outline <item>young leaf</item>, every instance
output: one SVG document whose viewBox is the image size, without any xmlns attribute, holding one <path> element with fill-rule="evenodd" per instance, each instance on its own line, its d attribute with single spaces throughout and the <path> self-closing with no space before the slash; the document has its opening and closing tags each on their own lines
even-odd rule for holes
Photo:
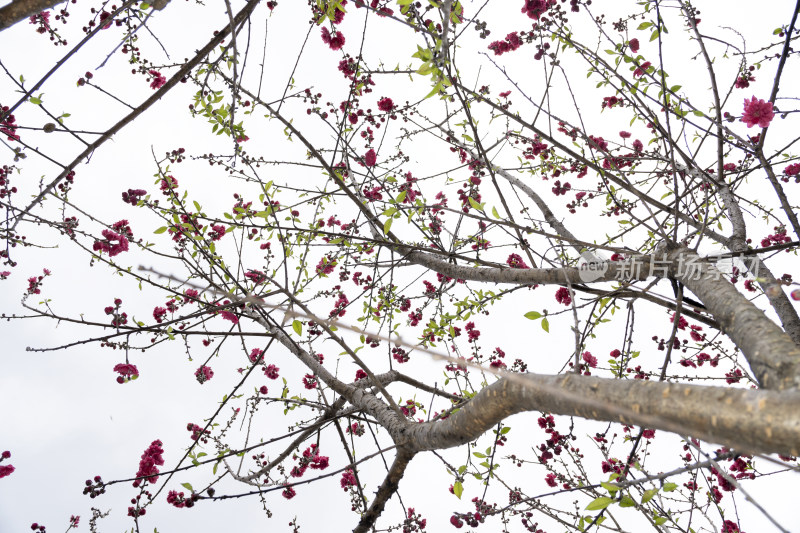
<svg viewBox="0 0 800 533">
<path fill-rule="evenodd" d="M 606 508 L 613 503 L 614 503 L 614 499 L 607 497 L 598 497 L 589 504 L 585 509 L 590 511 L 601 510 Z"/>
<path fill-rule="evenodd" d="M 456 496 L 460 499 L 463 492 L 463 486 L 461 481 L 456 481 L 453 486 L 453 491 Z"/>
<path fill-rule="evenodd" d="M 302 333 L 302 323 L 298 320 L 294 320 L 292 324 L 292 327 L 295 332 L 299 335 L 303 334 Z"/>
<path fill-rule="evenodd" d="M 645 491 L 642 498 L 642 502 L 643 504 L 648 502 L 659 492 L 659 488 L 653 488 L 655 489 L 650 489 Z"/>
</svg>

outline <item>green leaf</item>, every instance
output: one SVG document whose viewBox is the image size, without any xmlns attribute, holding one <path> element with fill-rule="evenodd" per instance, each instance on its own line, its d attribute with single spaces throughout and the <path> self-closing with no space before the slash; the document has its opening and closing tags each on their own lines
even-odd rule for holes
<svg viewBox="0 0 800 533">
<path fill-rule="evenodd" d="M 150 4 L 144 2 L 140 4 L 140 9 L 142 10 L 146 10 L 150 8 L 151 7 Z"/>
<path fill-rule="evenodd" d="M 191 491 L 193 491 L 193 488 L 191 484 L 187 482 L 188 483 L 182 483 L 181 486 L 182 486 L 188 490 Z"/>
<path fill-rule="evenodd" d="M 643 30 L 648 28 L 652 26 L 653 24 L 650 22 L 642 22 L 637 28 L 637 30 Z"/>
<path fill-rule="evenodd" d="M 606 508 L 613 503 L 614 503 L 614 499 L 607 497 L 598 497 L 589 504 L 585 509 L 590 511 L 601 510 Z"/>
<path fill-rule="evenodd" d="M 161 234 L 167 231 L 167 227 L 163 226 L 154 231 L 154 234 Z"/>
<path fill-rule="evenodd" d="M 668 482 L 669 483 L 664 483 L 663 487 L 662 487 L 665 492 L 671 492 L 675 490 L 678 486 L 678 485 L 674 483 Z"/>
<path fill-rule="evenodd" d="M 488 457 L 486 455 L 479 452 L 473 452 L 473 455 L 478 458 L 484 458 Z"/>
<path fill-rule="evenodd" d="M 501 218 L 496 208 L 497 207 L 493 207 L 492 209 L 492 213 L 495 218 L 499 219 Z"/>
<path fill-rule="evenodd" d="M 527 318 L 531 320 L 535 320 L 541 318 L 543 315 L 541 313 L 534 311 L 530 311 L 524 315 L 526 319 Z"/>
<path fill-rule="evenodd" d="M 610 483 L 602 482 L 601 481 L 601 486 L 606 489 L 609 493 L 613 494 L 619 490 L 619 486 Z"/>
<path fill-rule="evenodd" d="M 407 194 L 407 190 L 404 190 L 400 192 L 401 193 L 397 196 L 396 201 L 398 203 L 403 203 L 405 199 Z"/>
<path fill-rule="evenodd" d="M 654 516 L 654 521 L 656 524 L 657 525 L 662 525 L 667 522 L 667 517 L 657 516 L 655 518 Z"/>
<path fill-rule="evenodd" d="M 475 209 L 479 211 L 483 211 L 483 205 L 479 203 L 470 196 L 469 195 L 468 199 L 471 206 Z"/>
<path fill-rule="evenodd" d="M 542 329 L 549 333 L 549 323 L 547 318 L 543 318 L 541 323 Z"/>
<path fill-rule="evenodd" d="M 635 502 L 630 496 L 626 495 L 625 494 L 620 501 L 620 507 L 630 507 L 635 506 Z"/>
<path fill-rule="evenodd" d="M 453 490 L 454 494 L 460 499 L 463 492 L 463 486 L 461 481 L 457 481 L 454 483 Z"/>
<path fill-rule="evenodd" d="M 303 334 L 302 333 L 302 323 L 298 320 L 294 320 L 292 324 L 292 327 L 295 332 L 299 335 Z"/>
<path fill-rule="evenodd" d="M 40 98 L 34 97 L 32 97 L 28 100 L 32 103 L 36 105 L 41 105 L 42 101 Z"/>
<path fill-rule="evenodd" d="M 390 218 L 385 221 L 383 229 L 384 234 L 388 234 L 392 224 L 393 220 L 394 219 Z"/>
<path fill-rule="evenodd" d="M 650 489 L 645 491 L 642 498 L 642 502 L 643 504 L 648 502 L 658 493 L 660 489 L 658 488 L 653 488 L 655 489 Z"/>
</svg>

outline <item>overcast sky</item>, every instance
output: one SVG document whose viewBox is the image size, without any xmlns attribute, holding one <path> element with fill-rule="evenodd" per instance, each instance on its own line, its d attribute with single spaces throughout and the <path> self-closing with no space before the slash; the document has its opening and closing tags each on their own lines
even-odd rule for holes
<svg viewBox="0 0 800 533">
<path fill-rule="evenodd" d="M 141 379 L 120 387 L 111 368 L 124 359 L 121 353 L 88 343 L 57 351 L 29 352 L 25 348 L 52 348 L 101 334 L 96 331 L 42 318 L 3 322 L 0 362 L 0 451 L 10 449 L 16 472 L 0 481 L 0 533 L 27 530 L 33 521 L 46 525 L 50 533 L 66 529 L 70 515 L 81 515 L 80 531 L 88 531 L 89 506 L 113 513 L 99 523 L 102 533 L 130 530 L 132 523 L 124 511 L 137 491 L 128 483 L 108 487 L 108 493 L 93 501 L 81 494 L 83 481 L 99 474 L 107 481 L 134 477 L 142 451 L 156 438 L 164 442 L 166 469 L 174 466 L 190 443 L 186 423 L 203 424 L 242 376 L 236 369 L 246 365 L 240 349 L 211 362 L 216 377 L 201 387 L 192 374 L 209 352 L 187 352 L 179 341 L 135 356 Z M 120 193 L 132 187 L 154 191 L 154 158 L 181 145 L 194 154 L 230 151 L 230 142 L 211 136 L 204 122 L 188 118 L 187 107 L 196 88 L 189 84 L 179 87 L 92 155 L 90 165 L 80 165 L 71 199 L 106 224 L 122 218 L 136 220 L 135 233 L 151 241 L 160 221 L 120 201 Z M 106 321 L 103 309 L 119 296 L 130 316 L 150 323 L 155 294 L 121 279 L 104 265 L 91 264 L 89 255 L 52 231 L 28 225 L 26 235 L 47 247 L 11 250 L 19 265 L 0 286 L 0 299 L 5 314 L 28 314 L 18 303 L 27 286 L 26 279 L 50 268 L 41 296 L 27 301 L 35 305 L 47 297 L 55 313 Z M 287 505 L 277 492 L 267 495 L 265 505 L 274 516 L 268 518 L 257 497 L 202 504 L 191 510 L 174 509 L 160 500 L 140 522 L 143 531 L 161 532 L 234 530 L 244 532 L 282 530 L 296 514 L 304 531 L 350 530 L 357 521 L 337 475 L 297 490 L 302 505 Z M 89 87 L 76 88 L 76 82 L 87 70 L 122 99 L 135 104 L 153 94 L 142 76 L 129 76 L 130 67 L 118 53 L 101 70 L 96 68 L 114 48 L 122 33 L 116 27 L 103 32 L 61 69 L 41 88 L 45 105 L 54 113 L 71 112 L 76 128 L 101 132 L 121 116 L 124 107 Z M 265 20 L 272 20 L 268 25 L 264 99 L 280 98 L 308 29 L 305 3 L 281 0 L 272 19 L 262 5 L 254 18 L 249 80 L 257 79 Z M 497 311 L 482 324 L 486 346 L 505 343 L 521 354 L 536 349 L 531 371 L 557 373 L 570 347 L 569 316 L 549 335 L 520 316 L 537 308 L 524 293 L 503 300 L 509 311 Z M 160 58 L 166 66 L 191 56 L 227 18 L 223 2 L 211 0 L 202 8 L 175 0 L 164 11 L 155 13 L 147 24 L 171 55 Z M 414 507 L 429 519 L 429 532 L 451 527 L 446 521 L 453 510 L 473 510 L 469 500 L 459 503 L 446 490 L 452 478 L 431 454 L 416 458 L 400 487 L 405 507 Z M 26 21 L 0 33 L 0 60 L 16 79 L 22 74 L 30 87 L 67 49 L 53 46 Z M 699 2 L 704 27 L 731 27 L 745 34 L 772 31 L 794 2 L 780 1 L 761 9 L 750 2 Z M 231 207 L 237 186 L 224 181 L 221 171 L 202 162 L 187 162 L 180 169 L 180 183 L 191 184 L 192 198 L 218 212 Z M 297 77 L 298 89 L 311 85 L 326 89 L 342 81 L 331 52 L 313 30 Z M 796 477 L 762 478 L 747 486 L 783 525 L 796 524 Z M 387 57 L 386 68 L 410 64 L 415 47 L 403 30 L 369 28 L 364 56 Z M 57 174 L 56 167 L 30 153 L 17 180 L 28 193 Z M 20 131 L 58 161 L 72 161 L 81 146 L 65 135 L 55 144 L 43 132 Z M 281 130 L 266 124 L 250 131 L 253 142 L 293 156 L 305 148 L 281 140 Z M 417 101 L 429 90 L 428 83 L 381 79 L 381 89 L 398 101 Z M 478 64 L 466 63 L 464 69 L 478 85 L 491 82 L 496 92 L 513 89 L 507 79 L 484 64 L 478 75 Z M 342 28 L 349 40 L 344 50 L 356 55 L 365 10 L 351 9 Z M 277 437 L 299 419 L 291 415 L 260 418 L 263 439 Z M 770 530 L 763 518 L 738 494 L 736 508 L 750 532 Z M 138 251 L 125 259 L 134 269 L 143 264 L 169 274 L 180 274 L 170 262 Z M 405 371 L 418 377 L 443 376 L 443 364 L 420 355 Z M 531 445 L 544 439 L 533 413 L 509 419 L 514 432 L 529 432 Z M 200 487 L 211 478 L 209 469 L 176 474 L 168 488 L 182 490 L 180 482 Z M 329 431 L 320 443 L 336 469 L 346 462 L 336 435 Z M 30 103 L 16 112 L 20 124 L 38 128 L 50 120 Z M 702 75 L 702 66 L 675 60 L 670 71 L 676 83 Z M 303 373 L 280 347 L 269 354 L 295 384 Z M 375 458 L 361 473 L 370 495 L 385 473 L 383 462 Z M 508 59 L 517 82 L 535 78 L 528 56 Z M 735 101 L 751 94 L 767 98 L 773 63 L 763 74 L 757 71 L 752 93 L 734 95 Z M 520 27 L 517 20 L 491 19 L 495 0 L 481 17 L 493 20 L 493 38 Z M 77 5 L 65 35 L 75 43 L 86 13 Z M 7 105 L 19 96 L 5 74 L 0 83 L 0 103 Z M 443 454 L 448 460 L 462 465 L 466 451 L 460 448 Z M 551 94 L 553 108 L 570 107 L 565 93 Z M 230 494 L 250 490 L 248 486 L 226 483 L 222 489 Z M 142 46 L 155 51 L 160 46 L 142 30 Z M 582 434 L 591 434 L 605 425 L 581 423 Z M 626 127 L 605 116 L 611 133 Z M 670 439 L 651 452 L 669 454 Z M 251 380 L 244 384 L 245 395 L 262 383 Z M 610 9 L 609 2 L 594 2 L 594 9 Z M 396 498 L 387 512 L 399 513 Z M 9 162 L 9 149 L 4 146 L 3 164 Z M 471 479 L 473 494 L 479 494 L 478 482 Z M 295 13 L 281 20 L 278 11 Z M 575 497 L 563 496 L 566 508 Z M 585 80 L 585 68 L 574 79 Z M 234 12 L 244 3 L 233 2 Z M 229 407 L 220 420 L 229 419 Z M 425 151 L 413 155 L 424 160 Z"/>
</svg>

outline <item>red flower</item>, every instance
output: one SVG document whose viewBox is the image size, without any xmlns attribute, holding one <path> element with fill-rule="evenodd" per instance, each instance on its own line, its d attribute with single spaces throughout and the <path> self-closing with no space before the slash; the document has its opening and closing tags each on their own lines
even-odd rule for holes
<svg viewBox="0 0 800 533">
<path fill-rule="evenodd" d="M 149 483 L 154 485 L 158 480 L 159 471 L 157 467 L 163 465 L 164 461 L 162 455 L 164 451 L 160 440 L 154 440 L 142 455 L 136 477 L 139 478 L 145 476 L 154 476 L 143 479 L 136 479 L 133 483 L 133 487 L 138 487 L 143 483 Z"/>
<path fill-rule="evenodd" d="M 8 476 L 15 471 L 15 467 L 12 465 L 0 465 L 0 478 L 6 477 Z"/>
<path fill-rule="evenodd" d="M 165 85 L 167 80 L 166 77 L 161 74 L 155 70 L 148 70 L 149 74 L 154 77 L 149 87 L 155 90 L 160 89 L 164 85 Z"/>
<path fill-rule="evenodd" d="M 531 19 L 537 20 L 547 11 L 548 7 L 555 4 L 555 0 L 526 0 L 524 6 L 521 11 L 527 15 Z"/>
<path fill-rule="evenodd" d="M 597 367 L 597 359 L 589 352 L 587 351 L 582 354 L 583 361 L 584 360 L 590 367 L 595 368 Z"/>
<path fill-rule="evenodd" d="M 391 112 L 395 106 L 391 98 L 387 97 L 383 97 L 378 102 L 378 106 L 379 110 L 386 112 Z"/>
<path fill-rule="evenodd" d="M 631 50 L 633 53 L 637 53 L 639 49 L 640 44 L 638 40 L 639 39 L 634 38 L 629 41 L 629 46 Z"/>
<path fill-rule="evenodd" d="M 121 375 L 117 379 L 117 383 L 122 383 L 127 380 L 138 377 L 139 373 L 137 367 L 131 364 L 123 364 L 121 363 L 114 366 L 113 370 Z"/>
<path fill-rule="evenodd" d="M 647 61 L 635 69 L 633 75 L 635 77 L 640 77 L 644 75 L 647 71 L 647 69 L 651 66 L 651 62 Z"/>
<path fill-rule="evenodd" d="M 331 34 L 327 27 L 322 27 L 322 40 L 333 50 L 340 50 L 344 46 L 345 42 L 345 37 L 341 31 L 337 31 Z"/>
<path fill-rule="evenodd" d="M 506 261 L 506 262 L 511 268 L 518 269 L 529 269 L 529 267 L 524 261 L 520 255 L 516 254 L 510 254 Z"/>
<path fill-rule="evenodd" d="M 571 304 L 572 300 L 569 291 L 566 287 L 560 287 L 557 291 L 555 295 L 556 301 L 563 304 L 567 306 Z"/>
<path fill-rule="evenodd" d="M 367 167 L 372 167 L 376 165 L 376 153 L 374 149 L 370 149 L 364 156 L 364 162 Z"/>
<path fill-rule="evenodd" d="M 195 375 L 196 378 L 199 383 L 202 384 L 212 378 L 214 374 L 211 368 L 207 366 L 203 365 L 196 370 Z"/>
<path fill-rule="evenodd" d="M 762 128 L 767 128 L 774 117 L 773 103 L 758 99 L 753 96 L 750 101 L 744 99 L 744 112 L 741 121 L 747 124 L 748 128 L 757 125 Z"/>
</svg>

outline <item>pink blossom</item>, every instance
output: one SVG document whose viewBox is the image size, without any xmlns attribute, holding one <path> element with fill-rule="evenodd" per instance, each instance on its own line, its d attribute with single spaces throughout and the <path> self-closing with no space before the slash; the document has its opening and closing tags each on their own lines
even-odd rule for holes
<svg viewBox="0 0 800 533">
<path fill-rule="evenodd" d="M 520 255 L 516 254 L 510 254 L 506 261 L 506 262 L 511 268 L 518 269 L 529 269 L 529 267 L 524 261 Z"/>
<path fill-rule="evenodd" d="M 136 366 L 132 364 L 127 364 L 121 363 L 114 366 L 113 370 L 121 375 L 121 376 L 128 377 L 138 376 L 139 374 L 138 370 Z"/>
<path fill-rule="evenodd" d="M 387 97 L 383 97 L 378 102 L 378 109 L 385 112 L 391 112 L 395 106 L 391 98 Z"/>
<path fill-rule="evenodd" d="M 357 485 L 357 481 L 353 472 L 351 469 L 347 469 L 342 475 L 340 482 L 342 489 L 346 491 L 349 487 Z"/>
<path fill-rule="evenodd" d="M 166 308 L 160 307 L 155 307 L 153 311 L 153 316 L 157 323 L 162 323 L 166 316 L 167 312 Z"/>
<path fill-rule="evenodd" d="M 629 41 L 630 50 L 634 53 L 637 53 L 639 49 L 640 44 L 638 40 L 639 39 L 634 38 Z"/>
<path fill-rule="evenodd" d="M 196 378 L 199 383 L 202 384 L 211 379 L 214 374 L 211 368 L 207 366 L 203 365 L 196 370 L 195 375 Z"/>
<path fill-rule="evenodd" d="M 550 6 L 556 4 L 556 0 L 526 0 L 524 6 L 521 11 L 527 15 L 530 18 L 537 21 L 547 10 Z"/>
<path fill-rule="evenodd" d="M 13 473 L 15 471 L 15 467 L 12 465 L 0 465 L 0 478 L 6 477 Z"/>
<path fill-rule="evenodd" d="M 104 252 L 108 253 L 109 257 L 113 257 L 123 252 L 128 251 L 129 247 L 129 242 L 125 236 L 105 228 L 102 232 L 104 239 L 95 241 L 93 248 L 94 251 Z M 112 243 L 116 240 L 116 244 Z"/>
<path fill-rule="evenodd" d="M 364 156 L 364 162 L 367 167 L 372 167 L 376 165 L 376 153 L 374 149 L 370 149 Z"/>
<path fill-rule="evenodd" d="M 647 71 L 647 69 L 651 66 L 651 62 L 648 61 L 643 63 L 638 67 L 634 70 L 633 76 L 636 77 L 640 77 L 644 75 Z"/>
<path fill-rule="evenodd" d="M 341 31 L 335 31 L 332 35 L 327 27 L 322 27 L 322 39 L 333 51 L 340 50 L 344 46 L 345 42 L 345 37 Z"/>
<path fill-rule="evenodd" d="M 153 77 L 150 87 L 155 90 L 159 89 L 166 84 L 167 78 L 155 70 L 149 70 L 149 74 Z"/>
<path fill-rule="evenodd" d="M 137 478 L 148 476 L 154 476 L 143 479 L 136 479 L 133 483 L 133 487 L 138 487 L 143 483 L 155 484 L 158 480 L 159 471 L 157 467 L 163 465 L 164 461 L 162 455 L 164 452 L 161 440 L 154 440 L 142 455 L 139 465 L 139 469 L 136 474 Z"/>
<path fill-rule="evenodd" d="M 750 101 L 744 99 L 744 112 L 741 121 L 747 124 L 748 128 L 757 125 L 762 128 L 767 128 L 774 117 L 773 103 L 759 99 L 753 96 Z"/>
<path fill-rule="evenodd" d="M 597 359 L 589 352 L 587 351 L 582 354 L 582 359 L 592 368 L 596 368 L 597 366 Z"/>
<path fill-rule="evenodd" d="M 565 287 L 560 287 L 556 292 L 555 297 L 558 302 L 568 306 L 572 303 L 572 299 L 569 290 Z"/>
</svg>

